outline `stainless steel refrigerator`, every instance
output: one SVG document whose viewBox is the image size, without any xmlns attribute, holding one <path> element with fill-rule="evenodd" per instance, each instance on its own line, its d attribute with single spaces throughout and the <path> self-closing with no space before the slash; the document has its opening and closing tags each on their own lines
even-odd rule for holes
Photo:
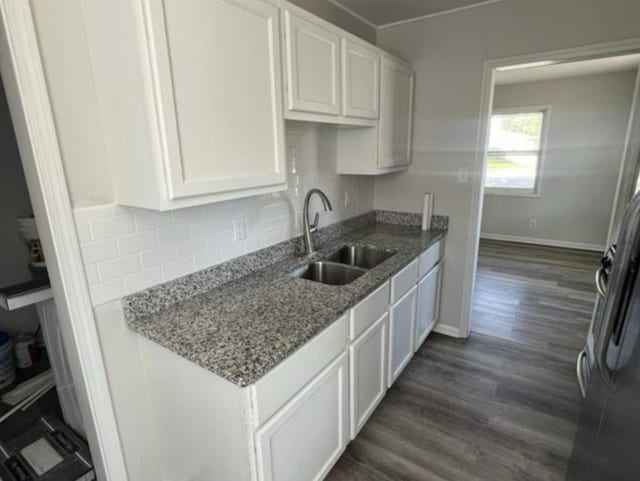
<svg viewBox="0 0 640 481">
<path fill-rule="evenodd" d="M 628 205 L 623 218 L 617 243 L 608 250 L 596 275 L 596 281 L 600 295 L 595 311 L 590 334 L 590 341 L 578 358 L 577 372 L 584 398 L 584 403 L 567 474 L 567 481 L 640 481 L 640 194 L 636 194 Z"/>
</svg>

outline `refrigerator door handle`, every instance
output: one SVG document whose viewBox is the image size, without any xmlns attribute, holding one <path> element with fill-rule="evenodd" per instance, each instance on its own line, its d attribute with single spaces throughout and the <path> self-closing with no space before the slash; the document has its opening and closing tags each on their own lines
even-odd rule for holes
<svg viewBox="0 0 640 481">
<path fill-rule="evenodd" d="M 605 267 L 601 266 L 596 272 L 595 277 L 595 282 L 597 290 L 600 296 L 604 297 L 606 293 L 606 276 Z"/>
<path fill-rule="evenodd" d="M 582 398 L 584 399 L 586 395 L 586 383 L 584 377 L 584 373 L 585 371 L 583 367 L 583 363 L 586 359 L 587 354 L 586 350 L 582 350 L 579 354 L 577 358 L 576 367 L 576 373 L 579 387 Z"/>
</svg>

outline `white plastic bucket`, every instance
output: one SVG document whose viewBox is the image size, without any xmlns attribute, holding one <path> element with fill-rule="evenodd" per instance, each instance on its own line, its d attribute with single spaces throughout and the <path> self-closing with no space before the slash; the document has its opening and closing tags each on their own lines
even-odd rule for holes
<svg viewBox="0 0 640 481">
<path fill-rule="evenodd" d="M 16 374 L 16 370 L 13 351 L 13 344 L 10 336 L 4 332 L 0 332 L 0 390 L 6 388 L 15 382 Z"/>
</svg>

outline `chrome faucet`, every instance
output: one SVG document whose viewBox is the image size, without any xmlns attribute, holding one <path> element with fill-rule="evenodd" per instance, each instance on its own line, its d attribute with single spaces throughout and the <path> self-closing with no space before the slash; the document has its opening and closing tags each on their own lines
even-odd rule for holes
<svg viewBox="0 0 640 481">
<path fill-rule="evenodd" d="M 310 199 L 315 193 L 321 198 L 324 210 L 327 211 L 331 211 L 332 207 L 330 202 L 326 195 L 320 189 L 313 188 L 307 192 L 304 200 L 303 211 L 303 219 L 304 241 L 306 254 L 308 255 L 314 252 L 314 248 L 311 233 L 317 231 L 319 219 L 319 213 L 315 214 L 313 223 L 309 225 L 309 207 Z"/>
</svg>

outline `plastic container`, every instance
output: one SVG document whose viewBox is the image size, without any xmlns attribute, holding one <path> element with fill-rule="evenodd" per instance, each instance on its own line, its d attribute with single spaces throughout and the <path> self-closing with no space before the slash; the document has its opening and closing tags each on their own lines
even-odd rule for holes
<svg viewBox="0 0 640 481">
<path fill-rule="evenodd" d="M 33 268 L 45 269 L 46 264 L 36 223 L 33 216 L 27 216 L 17 218 L 18 233 L 19 237 L 27 246 L 29 250 L 30 264 Z"/>
<path fill-rule="evenodd" d="M 13 351 L 13 345 L 11 337 L 8 333 L 0 331 L 0 391 L 12 385 L 15 381 L 16 375 L 16 370 Z"/>
</svg>

